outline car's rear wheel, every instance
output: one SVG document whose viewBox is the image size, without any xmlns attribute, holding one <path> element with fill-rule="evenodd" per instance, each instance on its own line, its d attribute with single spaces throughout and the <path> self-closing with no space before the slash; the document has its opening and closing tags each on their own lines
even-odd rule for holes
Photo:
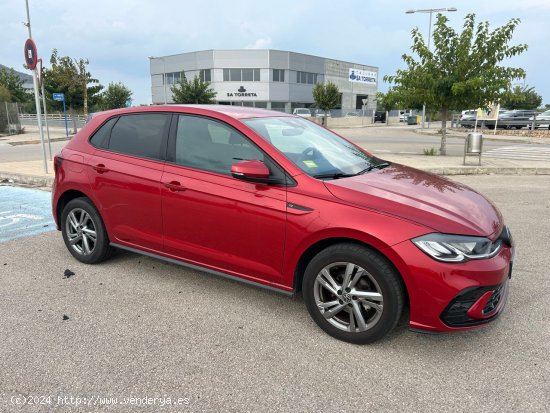
<svg viewBox="0 0 550 413">
<path fill-rule="evenodd" d="M 332 336 L 341 340 L 358 344 L 371 343 L 385 336 L 394 328 L 402 314 L 404 299 L 404 287 L 399 275 L 385 257 L 373 250 L 357 244 L 337 244 L 322 251 L 312 259 L 305 271 L 303 283 L 303 293 L 305 302 L 310 314 L 319 327 Z"/>
<path fill-rule="evenodd" d="M 77 259 L 82 262 L 90 264 L 98 263 L 108 258 L 112 252 L 104 224 L 98 211 L 91 201 L 87 198 L 76 198 L 67 203 L 63 210 L 61 218 L 61 228 L 65 244 L 70 253 Z"/>
</svg>

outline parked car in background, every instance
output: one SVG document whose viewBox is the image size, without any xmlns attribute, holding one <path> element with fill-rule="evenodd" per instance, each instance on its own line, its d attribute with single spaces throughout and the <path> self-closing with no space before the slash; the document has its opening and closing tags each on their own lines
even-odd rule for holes
<svg viewBox="0 0 550 413">
<path fill-rule="evenodd" d="M 192 105 L 165 105 L 119 109 L 96 114 L 54 158 L 55 177 L 52 189 L 52 213 L 69 254 L 82 263 L 95 264 L 108 259 L 115 247 L 292 295 L 302 293 L 306 307 L 318 326 L 333 337 L 357 344 L 370 343 L 387 335 L 398 323 L 407 304 L 410 328 L 430 332 L 447 332 L 470 329 L 495 320 L 505 307 L 514 254 L 512 238 L 497 207 L 472 188 L 439 176 L 383 160 L 329 130 L 299 116 L 240 106 Z M 217 313 L 226 311 L 226 303 L 213 300 L 209 292 L 214 279 L 205 276 L 203 288 L 188 289 L 204 298 L 204 305 Z"/>
<path fill-rule="evenodd" d="M 550 129 L 550 110 L 547 110 L 547 111 L 540 113 L 536 115 L 536 118 L 533 116 L 529 118 L 529 123 L 528 127 L 532 129 L 533 124 L 533 120 L 535 120 L 535 128 L 537 129 L 539 128 Z"/>
<path fill-rule="evenodd" d="M 462 111 L 459 119 L 460 121 L 464 119 L 471 119 L 473 118 L 475 120 L 477 112 L 477 110 L 473 109 L 475 110 L 464 110 Z"/>
<path fill-rule="evenodd" d="M 534 116 L 535 112 L 534 110 L 510 110 L 499 113 L 497 128 L 512 129 L 519 129 L 529 126 L 529 119 Z"/>
<path fill-rule="evenodd" d="M 310 109 L 306 108 L 296 108 L 293 110 L 293 114 L 299 116 L 307 118 L 312 117 Z"/>
<path fill-rule="evenodd" d="M 325 113 L 325 111 L 321 109 L 315 109 L 315 117 L 325 117 L 326 114 L 327 117 L 331 117 L 331 113 L 332 112 L 328 111 Z"/>
<path fill-rule="evenodd" d="M 385 123 L 386 121 L 386 112 L 384 111 L 376 111 L 374 115 L 374 123 L 378 122 L 382 122 Z"/>
</svg>

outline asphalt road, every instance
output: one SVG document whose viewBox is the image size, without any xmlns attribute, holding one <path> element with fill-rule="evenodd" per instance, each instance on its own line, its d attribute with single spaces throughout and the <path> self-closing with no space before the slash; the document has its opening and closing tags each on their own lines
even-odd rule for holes
<svg viewBox="0 0 550 413">
<path fill-rule="evenodd" d="M 380 126 L 365 128 L 358 128 L 340 129 L 338 132 L 362 147 L 381 157 L 386 153 L 417 154 L 423 154 L 425 149 L 429 150 L 433 148 L 439 152 L 442 137 L 425 135 L 416 133 L 412 128 L 404 126 Z M 464 152 L 464 139 L 447 136 L 447 155 L 456 156 L 462 156 Z M 503 147 L 514 145 L 521 145 L 519 141 L 516 143 L 484 139 L 483 146 L 484 152 Z M 484 131 L 484 138 L 490 138 L 492 131 Z M 536 145 L 537 148 L 545 148 L 550 149 L 550 145 Z M 432 129 L 437 128 L 433 124 Z M 535 146 L 533 145 L 522 145 L 523 146 Z"/>
<path fill-rule="evenodd" d="M 338 129 L 338 132 L 378 156 L 383 158 L 384 154 L 390 153 L 401 154 L 423 154 L 424 149 L 440 149 L 440 137 L 417 134 L 413 130 L 416 126 L 410 127 L 405 125 L 395 126 L 388 126 L 378 125 L 374 127 Z M 0 162 L 15 162 L 42 159 L 41 144 L 18 145 L 14 146 L 0 140 Z M 464 151 L 464 139 L 447 137 L 447 155 L 462 156 Z M 485 152 L 495 149 L 508 147 L 512 145 L 530 147 L 535 145 L 516 144 L 509 142 L 485 140 L 483 146 Z M 52 152 L 54 154 L 60 151 L 66 143 L 66 141 L 51 142 Z M 544 149 L 550 151 L 550 145 L 536 145 L 538 149 Z M 64 137 L 64 131 L 60 134 L 57 128 L 55 137 Z M 491 134 L 485 131 L 487 138 Z M 550 160 L 550 154 L 544 158 Z M 438 127 L 432 124 L 432 129 Z M 514 158 L 513 152 L 509 157 Z M 48 154 L 48 148 L 46 143 L 46 151 Z"/>
<path fill-rule="evenodd" d="M 550 233 L 550 176 L 473 176 L 457 178 L 489 196 L 501 209 L 518 245 L 508 305 L 498 321 L 475 331 L 443 335 L 427 335 L 408 332 L 406 315 L 389 338 L 369 346 L 357 346 L 337 341 L 324 333 L 310 320 L 301 298 L 292 298 L 129 253 L 121 253 L 102 265 L 88 266 L 76 262 L 66 250 L 57 231 L 0 243 L 0 412 L 100 411 L 111 412 L 213 411 L 269 411 L 544 412 L 550 410 L 550 327 L 548 320 L 550 289 L 548 280 Z M 133 405 L 99 406 L 103 402 L 131 403 L 129 398 L 159 398 L 154 406 Z M 23 396 L 41 397 L 42 404 L 18 408 L 13 403 L 24 401 Z M 182 398 L 180 406 L 159 406 L 168 399 Z M 74 410 L 74 404 L 85 401 L 91 405 Z"/>
</svg>

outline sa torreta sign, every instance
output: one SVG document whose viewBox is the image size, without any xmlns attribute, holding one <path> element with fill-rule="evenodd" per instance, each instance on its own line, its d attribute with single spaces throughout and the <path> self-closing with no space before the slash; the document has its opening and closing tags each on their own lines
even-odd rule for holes
<svg viewBox="0 0 550 413">
<path fill-rule="evenodd" d="M 241 87 L 236 91 L 238 92 L 229 92 L 227 93 L 227 97 L 257 97 L 257 93 L 255 92 L 247 92 L 247 91 L 243 86 L 239 86 Z"/>
</svg>

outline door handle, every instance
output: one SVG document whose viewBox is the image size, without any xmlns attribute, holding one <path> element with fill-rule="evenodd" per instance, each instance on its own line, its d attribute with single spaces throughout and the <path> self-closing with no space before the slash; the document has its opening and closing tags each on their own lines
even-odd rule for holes
<svg viewBox="0 0 550 413">
<path fill-rule="evenodd" d="M 109 169 L 104 166 L 106 165 L 102 164 L 98 164 L 92 167 L 96 172 L 100 173 L 103 173 L 109 172 Z"/>
<path fill-rule="evenodd" d="M 178 192 L 185 191 L 187 188 L 180 184 L 180 182 L 176 181 L 171 181 L 169 182 L 165 182 L 163 183 L 166 188 L 173 192 Z"/>
</svg>

